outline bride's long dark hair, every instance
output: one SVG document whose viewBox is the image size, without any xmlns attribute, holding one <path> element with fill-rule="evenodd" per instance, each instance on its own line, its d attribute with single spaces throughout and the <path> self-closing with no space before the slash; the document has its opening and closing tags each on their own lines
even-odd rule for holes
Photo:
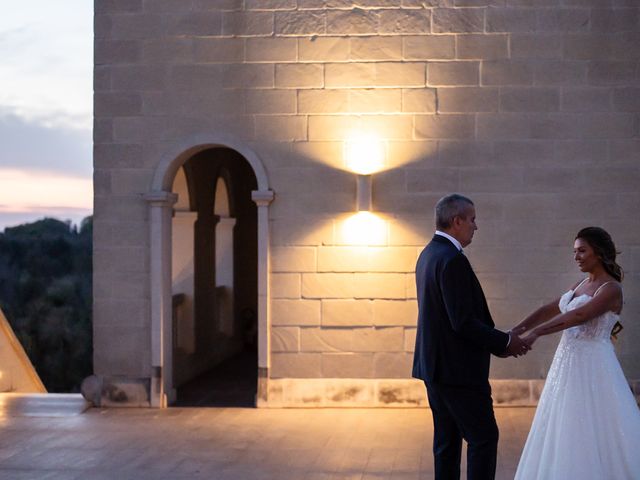
<svg viewBox="0 0 640 480">
<path fill-rule="evenodd" d="M 621 282 L 624 276 L 623 268 L 616 262 L 616 257 L 619 252 L 617 250 L 610 234 L 600 227 L 587 227 L 580 230 L 577 234 L 575 238 L 579 238 L 587 242 L 601 261 L 605 271 L 617 281 Z M 612 330 L 611 334 L 614 338 L 624 327 L 617 321 Z"/>
</svg>

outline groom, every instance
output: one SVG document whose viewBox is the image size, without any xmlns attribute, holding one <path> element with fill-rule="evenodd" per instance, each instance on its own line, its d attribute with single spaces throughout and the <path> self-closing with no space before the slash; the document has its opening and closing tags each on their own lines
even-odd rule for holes
<svg viewBox="0 0 640 480">
<path fill-rule="evenodd" d="M 489 377 L 490 353 L 502 357 L 523 355 L 531 348 L 517 336 L 495 329 L 481 286 L 462 250 L 470 244 L 476 228 L 475 207 L 471 200 L 461 195 L 452 194 L 441 198 L 435 206 L 436 230 L 433 238 L 420 255 L 416 267 L 416 280 L 419 315 L 412 376 L 425 382 L 434 424 L 434 437 L 433 446 L 436 480 L 460 479 L 460 463 L 463 437 L 467 442 L 467 480 L 493 479 L 495 474 L 498 438 L 498 430 L 493 410 Z"/>
</svg>

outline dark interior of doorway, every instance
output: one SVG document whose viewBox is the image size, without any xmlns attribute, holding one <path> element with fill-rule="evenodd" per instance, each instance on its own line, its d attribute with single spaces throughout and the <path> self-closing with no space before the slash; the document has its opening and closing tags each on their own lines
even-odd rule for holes
<svg viewBox="0 0 640 480">
<path fill-rule="evenodd" d="M 184 166 L 189 191 L 191 210 L 197 212 L 194 242 L 196 343 L 195 353 L 188 358 L 194 374 L 175 384 L 177 388 L 175 406 L 222 407 L 254 407 L 256 402 L 258 362 L 257 353 L 257 210 L 250 193 L 257 188 L 257 182 L 251 166 L 238 152 L 224 148 L 213 148 L 194 155 Z M 228 191 L 229 213 L 235 220 L 233 239 L 233 313 L 234 321 L 233 334 L 220 328 L 220 319 L 216 317 L 216 271 L 211 267 L 215 262 L 215 225 L 218 220 L 213 213 L 215 209 L 215 186 L 218 178 L 224 178 Z"/>
<path fill-rule="evenodd" d="M 245 350 L 224 361 L 212 369 L 181 386 L 177 391 L 177 397 L 176 406 L 189 407 L 254 407 L 257 381 L 257 351 Z"/>
</svg>

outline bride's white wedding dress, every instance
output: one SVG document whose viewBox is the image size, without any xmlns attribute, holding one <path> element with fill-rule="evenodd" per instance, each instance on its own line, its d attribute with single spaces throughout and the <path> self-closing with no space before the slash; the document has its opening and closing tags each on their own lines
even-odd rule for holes
<svg viewBox="0 0 640 480">
<path fill-rule="evenodd" d="M 515 480 L 553 480 L 586 479 L 603 480 L 640 479 L 640 411 L 623 373 L 610 340 L 610 333 L 619 316 L 613 312 L 608 312 L 585 323 L 565 330 L 556 351 L 515 476 Z M 561 296 L 559 307 L 562 313 L 582 306 L 593 297 L 585 294 L 574 297 L 574 289 Z"/>
</svg>

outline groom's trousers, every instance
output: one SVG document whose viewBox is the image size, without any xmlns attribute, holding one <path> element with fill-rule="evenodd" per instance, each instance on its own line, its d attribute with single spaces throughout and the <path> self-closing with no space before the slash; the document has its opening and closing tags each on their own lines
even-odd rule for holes
<svg viewBox="0 0 640 480">
<path fill-rule="evenodd" d="M 467 480 L 493 480 L 495 476 L 497 451 L 499 433 L 493 410 L 490 386 L 451 386 L 430 382 L 426 387 L 434 424 L 434 441 L 433 445 L 435 480 L 459 480 L 462 443 L 463 439 L 467 441 Z"/>
</svg>

